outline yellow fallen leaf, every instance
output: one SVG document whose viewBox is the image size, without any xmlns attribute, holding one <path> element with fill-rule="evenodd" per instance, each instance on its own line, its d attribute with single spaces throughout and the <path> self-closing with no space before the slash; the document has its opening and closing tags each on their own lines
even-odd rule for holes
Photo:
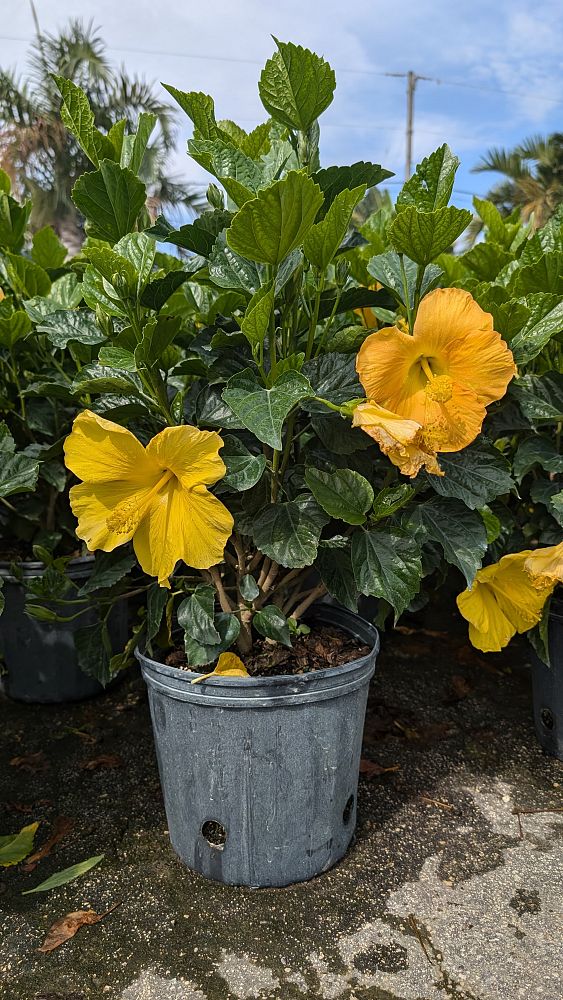
<svg viewBox="0 0 563 1000">
<path fill-rule="evenodd" d="M 200 676 L 191 681 L 192 684 L 200 683 L 209 678 L 215 676 L 228 676 L 245 677 L 250 676 L 243 663 L 238 656 L 233 653 L 225 652 L 220 655 L 215 669 L 211 672 Z"/>
</svg>

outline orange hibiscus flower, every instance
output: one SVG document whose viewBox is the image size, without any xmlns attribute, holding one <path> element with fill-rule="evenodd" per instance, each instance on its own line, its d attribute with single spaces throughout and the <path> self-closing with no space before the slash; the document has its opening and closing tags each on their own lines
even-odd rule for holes
<svg viewBox="0 0 563 1000">
<path fill-rule="evenodd" d="M 486 406 L 504 395 L 516 369 L 511 352 L 493 326 L 492 316 L 482 310 L 469 293 L 456 288 L 434 290 L 421 301 L 412 334 L 405 333 L 396 327 L 385 328 L 368 336 L 359 351 L 356 367 L 368 400 L 421 426 L 420 442 L 428 453 L 458 451 L 470 444 L 478 434 L 486 414 Z"/>
</svg>

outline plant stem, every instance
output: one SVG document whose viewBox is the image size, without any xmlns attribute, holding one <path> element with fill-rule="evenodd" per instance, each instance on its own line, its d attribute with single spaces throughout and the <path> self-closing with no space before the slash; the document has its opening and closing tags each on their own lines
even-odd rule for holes
<svg viewBox="0 0 563 1000">
<path fill-rule="evenodd" d="M 312 590 L 309 594 L 298 606 L 293 612 L 291 616 L 295 619 L 298 620 L 313 603 L 316 600 L 327 592 L 325 585 L 321 583 Z"/>
<path fill-rule="evenodd" d="M 320 278 L 319 284 L 316 291 L 313 311 L 311 317 L 306 352 L 306 360 L 310 359 L 312 355 L 314 344 L 316 329 L 318 322 L 318 318 L 322 293 L 324 291 L 325 281 L 325 276 L 323 272 Z"/>
<path fill-rule="evenodd" d="M 412 335 L 413 325 L 413 318 L 411 309 L 409 292 L 403 254 L 400 254 L 400 264 L 404 296 L 404 302 L 407 313 L 407 318 L 409 329 Z"/>
</svg>

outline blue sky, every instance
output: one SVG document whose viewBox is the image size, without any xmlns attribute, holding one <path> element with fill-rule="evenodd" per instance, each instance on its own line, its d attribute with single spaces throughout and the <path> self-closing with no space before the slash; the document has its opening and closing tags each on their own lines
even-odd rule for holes
<svg viewBox="0 0 563 1000">
<path fill-rule="evenodd" d="M 336 71 L 338 84 L 334 102 L 321 119 L 321 144 L 323 165 L 366 159 L 380 163 L 404 177 L 405 80 L 380 75 L 411 70 L 434 79 L 418 83 L 415 106 L 414 156 L 419 159 L 446 140 L 462 160 L 456 183 L 454 202 L 470 207 L 471 192 L 483 194 L 495 176 L 470 173 L 471 168 L 491 145 L 511 146 L 527 135 L 563 130 L 563 6 L 559 0 L 542 0 L 534 5 L 515 0 L 411 0 L 279 0 L 274 4 L 265 0 L 173 0 L 98 0 L 72 4 L 72 14 L 96 22 L 110 48 L 110 58 L 133 72 L 186 89 L 204 90 L 215 97 L 219 117 L 232 117 L 249 130 L 265 117 L 257 92 L 258 75 L 273 46 L 270 34 L 305 45 L 324 55 Z M 25 73 L 27 42 L 34 32 L 31 12 L 27 2 L 4 0 L 0 42 L 0 65 Z M 185 154 L 185 141 L 191 127 L 184 119 L 174 160 L 174 171 L 197 182 L 208 178 Z M 57 0 L 35 0 L 41 26 L 49 31 L 65 23 L 70 8 Z"/>
</svg>

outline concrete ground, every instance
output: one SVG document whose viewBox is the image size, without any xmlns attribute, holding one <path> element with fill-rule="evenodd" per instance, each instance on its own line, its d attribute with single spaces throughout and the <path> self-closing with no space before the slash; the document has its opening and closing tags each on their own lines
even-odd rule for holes
<svg viewBox="0 0 563 1000">
<path fill-rule="evenodd" d="M 32 820 L 41 820 L 36 845 L 47 840 L 58 817 L 72 818 L 75 826 L 29 874 L 16 867 L 5 870 L 0 897 L 0 997 L 4 1000 L 251 1000 L 561 1000 L 563 993 L 563 764 L 542 754 L 533 734 L 526 644 L 513 645 L 505 654 L 484 658 L 472 650 L 449 611 L 438 621 L 426 618 L 427 632 L 397 632 L 386 637 L 372 689 L 365 734 L 365 759 L 395 770 L 360 777 L 358 835 L 346 858 L 336 868 L 312 882 L 281 890 L 247 890 L 214 884 L 185 870 L 169 846 L 143 683 L 135 672 L 114 691 L 97 700 L 73 706 L 44 707 L 2 703 L 2 803 L 0 834 L 13 832 Z M 120 904 L 98 924 L 82 928 L 74 938 L 49 954 L 37 952 L 50 925 L 66 913 L 92 907 L 99 913 Z M 102 864 L 71 884 L 41 895 L 22 896 L 20 892 L 75 862 L 105 852 Z M 82 763 L 109 756 L 109 762 L 84 769 Z M 12 758 L 33 756 L 26 766 L 10 764 Z"/>
</svg>

